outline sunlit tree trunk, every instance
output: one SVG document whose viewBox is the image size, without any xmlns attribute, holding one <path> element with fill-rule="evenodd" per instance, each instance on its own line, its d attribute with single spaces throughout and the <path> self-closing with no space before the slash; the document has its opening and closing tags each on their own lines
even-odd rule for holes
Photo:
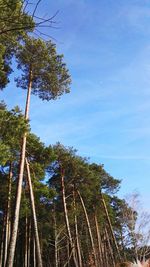
<svg viewBox="0 0 150 267">
<path fill-rule="evenodd" d="M 35 239 L 34 237 L 33 244 L 33 255 L 34 267 L 38 266 L 35 264 L 37 264 L 36 261 L 36 244 Z"/>
<path fill-rule="evenodd" d="M 65 263 L 63 267 L 67 267 L 65 266 L 70 267 L 70 260 L 72 255 L 72 251 L 70 251 L 70 243 L 68 239 L 67 240 L 67 247 L 66 245 L 67 251 L 67 258 Z"/>
<path fill-rule="evenodd" d="M 58 241 L 57 226 L 56 218 L 55 209 L 55 205 L 54 207 L 54 241 L 55 255 L 55 267 L 58 267 Z"/>
<path fill-rule="evenodd" d="M 77 267 L 78 267 L 78 263 L 77 262 L 75 253 L 75 249 L 71 234 L 70 226 L 68 216 L 68 214 L 66 202 L 65 190 L 64 177 L 64 171 L 61 167 L 61 180 L 62 194 L 63 206 L 64 210 L 64 214 L 66 226 L 68 236 L 71 249 L 71 252 L 73 257 L 74 265 Z"/>
<path fill-rule="evenodd" d="M 30 267 L 30 261 L 31 247 L 31 220 L 29 220 L 28 231 L 28 267 Z"/>
<path fill-rule="evenodd" d="M 106 227 L 105 230 L 105 234 L 108 245 L 109 250 L 111 259 L 111 266 L 114 267 L 116 266 L 114 257 L 112 248 L 109 237 Z"/>
<path fill-rule="evenodd" d="M 110 230 L 113 240 L 115 245 L 119 260 L 121 261 L 121 257 L 118 245 L 116 239 L 115 235 L 114 234 L 113 229 L 109 215 L 105 201 L 101 193 L 101 198 L 104 209 L 104 210 L 106 217 Z"/>
<path fill-rule="evenodd" d="M 104 265 L 103 264 L 102 256 L 101 243 L 102 243 L 100 234 L 98 222 L 97 217 L 95 212 L 95 221 L 96 231 L 97 239 L 98 247 L 99 261 L 100 266 Z"/>
<path fill-rule="evenodd" d="M 24 266 L 27 267 L 28 267 L 28 219 L 26 214 L 25 223 L 25 246 L 24 261 Z"/>
<path fill-rule="evenodd" d="M 79 191 L 76 192 L 78 193 L 81 203 L 85 216 L 87 224 L 87 226 L 90 238 L 92 248 L 94 257 L 95 265 L 97 267 L 98 267 L 97 259 L 96 254 L 94 243 L 94 241 L 92 233 L 90 224 L 88 216 L 84 202 L 82 197 Z"/>
<path fill-rule="evenodd" d="M 110 267 L 109 264 L 108 253 L 107 248 L 106 237 L 104 237 L 104 266 L 106 267 Z M 112 267 L 112 266 L 111 265 L 111 267 Z"/>
<path fill-rule="evenodd" d="M 26 145 L 27 133 L 25 133 L 22 140 L 22 144 L 21 151 L 19 169 L 19 174 L 17 186 L 16 198 L 15 207 L 14 218 L 13 223 L 11 236 L 9 249 L 8 254 L 7 262 L 6 266 L 9 267 L 13 267 L 14 259 L 16 244 L 18 228 L 19 219 L 20 207 L 22 190 L 23 174 L 24 173 L 25 157 Z M 30 100 L 32 84 L 32 68 L 30 67 L 29 75 L 29 79 L 27 96 L 25 112 L 25 119 L 28 120 L 29 116 L 29 112 Z"/>
<path fill-rule="evenodd" d="M 8 179 L 8 194 L 7 201 L 6 205 L 4 218 L 3 225 L 2 235 L 1 252 L 1 259 L 0 266 L 1 266 L 5 267 L 6 265 L 7 254 L 9 242 L 10 240 L 10 217 L 11 199 L 11 195 L 12 177 L 12 163 L 10 162 L 9 172 Z"/>
<path fill-rule="evenodd" d="M 6 222 L 5 229 L 5 241 L 4 256 L 4 267 L 5 267 L 7 258 L 7 254 L 10 236 L 10 232 L 9 234 L 10 228 L 10 216 L 11 200 L 11 195 L 12 179 L 12 175 L 13 177 L 12 170 L 12 163 L 10 163 L 9 175 L 8 182 L 8 197 L 6 211 L 6 220 L 5 224 Z"/>
<path fill-rule="evenodd" d="M 82 262 L 81 253 L 79 240 L 78 225 L 76 211 L 77 213 L 76 206 L 75 193 L 75 189 L 73 189 L 73 198 L 74 210 L 74 214 L 75 228 L 75 236 L 77 248 L 78 259 L 79 267 L 82 267 Z"/>
<path fill-rule="evenodd" d="M 40 245 L 38 230 L 37 220 L 35 208 L 35 204 L 33 190 L 32 186 L 30 170 L 29 165 L 27 158 L 26 159 L 27 175 L 27 179 L 29 187 L 30 198 L 30 202 L 32 211 L 33 220 L 34 228 L 34 232 L 36 244 L 37 258 L 37 265 L 38 267 L 42 267 L 42 259 Z"/>
<path fill-rule="evenodd" d="M 104 243 L 101 237 L 101 243 L 100 244 L 102 255 L 102 267 L 105 267 L 105 262 L 104 249 Z"/>
</svg>

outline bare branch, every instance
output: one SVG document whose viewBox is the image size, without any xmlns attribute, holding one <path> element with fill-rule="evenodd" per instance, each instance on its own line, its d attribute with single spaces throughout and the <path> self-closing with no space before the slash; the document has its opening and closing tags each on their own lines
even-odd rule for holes
<svg viewBox="0 0 150 267">
<path fill-rule="evenodd" d="M 43 36 L 47 37 L 55 41 L 56 42 L 58 41 L 53 37 L 50 35 L 43 33 L 37 29 L 34 30 L 39 33 L 39 35 L 36 33 L 34 31 L 34 35 L 35 33 L 36 35 L 40 37 Z"/>
<path fill-rule="evenodd" d="M 33 19 L 34 17 L 34 16 L 39 5 L 41 1 L 42 0 L 38 0 L 34 9 L 32 16 Z"/>
</svg>

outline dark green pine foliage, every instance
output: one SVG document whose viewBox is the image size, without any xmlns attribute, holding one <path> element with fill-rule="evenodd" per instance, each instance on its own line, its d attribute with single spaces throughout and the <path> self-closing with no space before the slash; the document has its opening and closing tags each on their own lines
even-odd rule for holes
<svg viewBox="0 0 150 267">
<path fill-rule="evenodd" d="M 55 45 L 50 41 L 44 42 L 40 39 L 26 38 L 22 46 L 18 50 L 17 54 L 18 68 L 22 70 L 22 74 L 20 78 L 17 79 L 17 86 L 26 89 L 28 88 L 29 78 L 29 73 L 32 72 L 32 94 L 37 95 L 43 100 L 47 100 L 48 101 L 52 99 L 56 99 L 64 93 L 69 93 L 70 89 L 69 88 L 71 82 L 69 74 L 67 69 L 65 63 L 63 63 L 63 55 L 57 55 Z"/>
<path fill-rule="evenodd" d="M 0 165 L 4 165 L 9 161 L 13 161 L 17 159 L 18 159 L 19 155 L 20 143 L 21 138 L 22 138 L 24 133 L 29 130 L 29 126 L 27 121 L 25 121 L 24 117 L 18 107 L 13 108 L 12 110 L 8 111 L 5 104 L 2 101 L 0 104 L 0 155 Z"/>
<path fill-rule="evenodd" d="M 94 216 L 96 212 L 102 236 L 103 238 L 103 233 L 106 226 L 108 227 L 106 218 L 101 201 L 101 191 L 105 195 L 105 199 L 108 206 L 108 211 L 113 223 L 114 228 L 119 221 L 117 215 L 116 209 L 110 200 L 119 188 L 120 182 L 119 180 L 115 179 L 107 173 L 104 169 L 102 165 L 90 164 L 87 159 L 81 157 L 76 154 L 76 150 L 72 148 L 66 148 L 62 145 L 58 143 L 54 148 L 55 153 L 56 157 L 55 161 L 50 165 L 48 170 L 50 177 L 49 181 L 49 185 L 56 190 L 57 194 L 57 198 L 55 198 L 55 208 L 56 210 L 61 216 L 58 221 L 58 228 L 60 228 L 59 223 L 64 224 L 63 219 L 62 193 L 61 190 L 61 170 L 63 167 L 64 173 L 65 186 L 66 194 L 66 199 L 68 211 L 70 225 L 72 233 L 74 240 L 77 240 L 74 231 L 74 220 L 73 197 L 73 190 L 75 190 L 76 202 L 76 212 L 78 223 L 78 228 L 80 240 L 81 249 L 84 256 L 84 264 L 87 265 L 89 258 L 92 254 L 91 246 L 85 218 L 77 192 L 79 191 L 84 201 L 91 226 L 91 229 L 94 239 L 95 244 L 97 239 L 96 234 Z M 65 249 L 61 251 L 64 259 L 67 257 Z"/>
<path fill-rule="evenodd" d="M 6 86 L 9 81 L 9 74 L 12 72 L 11 63 L 12 58 L 15 53 L 17 47 L 19 43 L 22 38 L 28 31 L 32 31 L 34 28 L 34 23 L 32 17 L 27 14 L 24 9 L 24 1 L 20 0 L 0 0 L 0 89 L 2 89 Z"/>
<path fill-rule="evenodd" d="M 45 147 L 44 143 L 42 142 L 41 141 L 39 137 L 32 133 L 31 132 L 28 136 L 27 142 L 26 155 L 30 164 L 31 168 L 35 175 L 36 179 L 44 180 L 46 175 L 46 170 L 49 165 L 53 162 L 55 156 L 53 150 L 51 146 Z"/>
</svg>

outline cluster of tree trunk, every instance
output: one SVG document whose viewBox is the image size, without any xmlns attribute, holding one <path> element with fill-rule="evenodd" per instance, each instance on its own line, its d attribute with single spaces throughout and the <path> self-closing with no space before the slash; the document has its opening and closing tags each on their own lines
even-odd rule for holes
<svg viewBox="0 0 150 267">
<path fill-rule="evenodd" d="M 63 172 L 61 178 L 62 201 L 62 205 L 64 216 L 64 225 L 60 227 L 56 213 L 56 204 L 54 199 L 53 202 L 53 212 L 52 210 L 53 224 L 49 226 L 53 229 L 53 235 L 54 233 L 53 242 L 49 242 L 49 255 L 45 258 L 50 258 L 45 262 L 44 260 L 44 266 L 73 266 L 77 267 L 88 266 L 115 267 L 120 258 L 120 254 L 113 231 L 106 205 L 104 204 L 103 212 L 106 217 L 106 224 L 100 232 L 100 226 L 96 212 L 94 213 L 91 222 L 83 199 L 79 191 L 74 188 L 72 192 L 73 204 L 73 220 L 70 224 L 67 206 Z M 30 170 L 28 161 L 26 160 L 27 176 L 25 189 L 29 196 L 30 200 L 30 205 L 32 213 L 30 216 L 26 214 L 26 215 L 22 220 L 19 230 L 19 234 L 16 249 L 15 259 L 12 266 L 43 266 L 42 261 L 42 254 L 40 248 L 40 244 L 35 207 L 34 196 L 32 187 Z M 10 170 L 9 184 L 8 191 L 8 201 L 2 229 L 1 248 L 1 265 L 2 267 L 6 266 L 7 254 L 9 251 L 10 236 L 11 228 L 10 207 L 11 185 L 11 168 Z M 78 212 L 76 202 L 80 202 L 83 215 L 83 222 L 82 228 L 85 228 L 84 240 L 81 232 L 80 219 L 77 214 Z M 101 199 L 102 203 L 106 203 L 103 198 Z"/>
</svg>

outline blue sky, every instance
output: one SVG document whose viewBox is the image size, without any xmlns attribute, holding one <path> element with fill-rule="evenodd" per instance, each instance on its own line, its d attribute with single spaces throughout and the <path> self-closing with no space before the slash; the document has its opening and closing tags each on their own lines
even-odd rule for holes
<svg viewBox="0 0 150 267">
<path fill-rule="evenodd" d="M 52 16 L 58 9 L 59 12 L 56 18 L 58 29 L 46 29 L 46 32 L 55 38 L 58 52 L 63 53 L 72 78 L 71 93 L 63 96 L 61 99 L 51 102 L 42 102 L 36 97 L 32 97 L 30 114 L 32 131 L 36 133 L 47 144 L 53 144 L 59 141 L 65 145 L 77 148 L 80 155 L 90 157 L 92 161 L 104 164 L 106 170 L 113 176 L 122 180 L 121 195 L 131 192 L 136 189 L 141 193 L 144 207 L 149 210 L 150 190 L 150 97 L 150 4 L 148 0 L 77 0 L 61 0 L 53 1 L 43 0 L 43 1 L 38 11 L 40 16 Z M 16 88 L 13 79 L 17 72 L 14 72 L 11 78 L 11 84 L 1 94 L 1 99 L 5 100 L 9 107 L 19 104 L 23 110 L 26 92 Z"/>
</svg>

